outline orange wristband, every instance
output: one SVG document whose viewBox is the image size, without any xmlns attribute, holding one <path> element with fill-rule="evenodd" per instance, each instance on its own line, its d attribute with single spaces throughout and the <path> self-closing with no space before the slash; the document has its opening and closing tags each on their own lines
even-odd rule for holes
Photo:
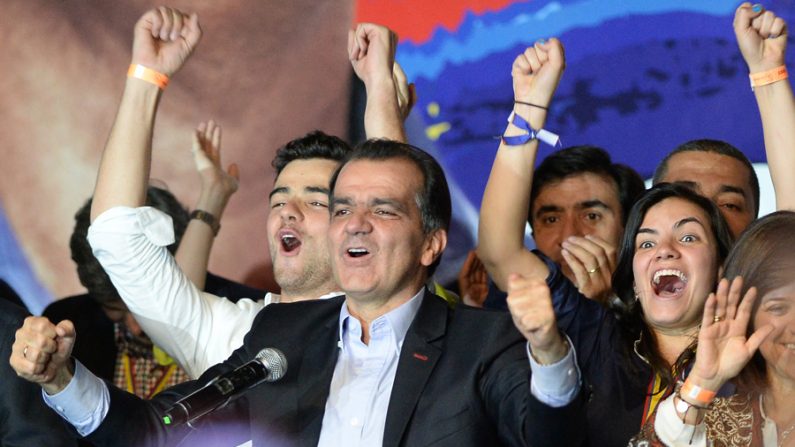
<svg viewBox="0 0 795 447">
<path fill-rule="evenodd" d="M 785 65 L 766 71 L 757 73 L 749 74 L 752 91 L 755 86 L 756 87 L 767 85 L 788 78 L 788 73 Z"/>
<path fill-rule="evenodd" d="M 680 390 L 680 396 L 685 397 L 696 403 L 698 406 L 707 407 L 712 401 L 716 395 L 716 391 L 707 390 L 692 383 L 688 377 L 684 383 Z"/>
<path fill-rule="evenodd" d="M 135 78 L 148 82 L 157 86 L 162 90 L 168 85 L 169 79 L 166 75 L 139 64 L 131 64 L 128 70 L 128 77 Z"/>
</svg>

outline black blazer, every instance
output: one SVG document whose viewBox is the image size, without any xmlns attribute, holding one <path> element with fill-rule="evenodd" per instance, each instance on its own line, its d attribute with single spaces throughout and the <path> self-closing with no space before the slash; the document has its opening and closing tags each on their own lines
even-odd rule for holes
<svg viewBox="0 0 795 447">
<path fill-rule="evenodd" d="M 117 349 L 114 333 L 114 323 L 105 313 L 101 305 L 88 294 L 83 294 L 60 299 L 47 306 L 42 315 L 54 323 L 67 319 L 73 322 L 78 336 L 71 355 L 81 362 L 85 367 L 98 376 L 108 381 L 113 381 L 116 363 Z M 263 299 L 265 292 L 212 274 L 208 272 L 205 285 L 205 291 L 228 299 L 235 302 L 242 298 L 249 298 L 253 300 Z"/>
<path fill-rule="evenodd" d="M 338 319 L 344 296 L 330 299 L 268 306 L 260 312 L 243 346 L 224 363 L 210 369 L 197 381 L 179 385 L 163 392 L 151 401 L 144 401 L 112 388 L 110 411 L 103 424 L 88 438 L 98 445 L 175 445 L 186 437 L 183 445 L 212 445 L 216 438 L 224 445 L 235 445 L 252 438 L 254 445 L 293 445 L 314 446 L 318 442 L 327 398 L 338 353 Z M 402 349 L 386 418 L 383 446 L 456 446 L 528 445 L 533 415 L 528 411 L 529 389 L 529 368 L 524 339 L 514 326 L 509 314 L 461 306 L 452 311 L 440 297 L 426 292 L 423 302 L 407 333 Z M 274 347 L 284 351 L 289 365 L 285 375 L 279 382 L 263 384 L 199 423 L 198 430 L 191 433 L 188 427 L 166 427 L 159 421 L 163 411 L 179 398 L 202 386 L 217 375 L 245 363 L 265 347 Z"/>
<path fill-rule="evenodd" d="M 0 279 L 0 299 L 4 299 L 18 306 L 27 310 L 27 306 L 25 304 L 11 286 L 2 279 Z"/>
<path fill-rule="evenodd" d="M 6 447 L 39 446 L 75 446 L 76 442 L 69 432 L 60 417 L 44 404 L 39 386 L 19 378 L 10 366 L 9 361 L 16 330 L 22 326 L 24 318 L 28 315 L 25 310 L 0 298 L 0 446 Z"/>
</svg>

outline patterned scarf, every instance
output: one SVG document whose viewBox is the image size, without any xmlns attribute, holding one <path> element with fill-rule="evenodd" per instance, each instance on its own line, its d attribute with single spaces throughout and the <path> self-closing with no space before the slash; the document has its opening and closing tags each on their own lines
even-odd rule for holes
<svg viewBox="0 0 795 447">
<path fill-rule="evenodd" d="M 123 324 L 114 323 L 115 340 L 118 350 L 116 358 L 113 384 L 118 387 L 145 399 L 149 399 L 165 388 L 181 383 L 190 379 L 187 373 L 181 368 L 164 352 L 152 344 L 147 337 L 137 337 L 129 332 Z"/>
</svg>

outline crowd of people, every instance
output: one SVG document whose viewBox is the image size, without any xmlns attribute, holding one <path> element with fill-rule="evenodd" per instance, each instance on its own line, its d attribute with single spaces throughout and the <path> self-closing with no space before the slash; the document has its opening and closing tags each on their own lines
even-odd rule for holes
<svg viewBox="0 0 795 447">
<path fill-rule="evenodd" d="M 348 56 L 366 91 L 365 131 L 369 140 L 354 146 L 317 130 L 281 146 L 272 163 L 276 172 L 265 231 L 279 293 L 260 291 L 208 273 L 208 259 L 228 201 L 238 188 L 238 167 L 221 162 L 221 127 L 212 120 L 197 125 L 192 149 L 202 192 L 191 213 L 165 189 L 150 185 L 153 131 L 161 98 L 171 77 L 189 61 L 202 36 L 198 16 L 163 6 L 144 13 L 135 25 L 131 64 L 116 117 L 103 153 L 93 197 L 77 212 L 70 247 L 85 294 L 56 301 L 39 317 L 28 316 L 17 306 L 0 299 L 4 396 L 0 405 L 0 445 L 164 445 L 604 446 L 655 445 L 795 446 L 795 260 L 795 100 L 785 67 L 787 24 L 773 12 L 745 2 L 737 8 L 733 26 L 740 51 L 747 65 L 763 128 L 764 144 L 776 194 L 776 212 L 759 218 L 759 181 L 744 152 L 720 140 L 696 139 L 677 146 L 659 163 L 650 189 L 631 167 L 612 162 L 609 151 L 592 145 L 562 148 L 535 165 L 539 143 L 556 144 L 556 136 L 543 127 L 566 65 L 564 43 L 555 38 L 538 41 L 517 56 L 511 68 L 514 100 L 483 197 L 476 252 L 470 253 L 460 277 L 461 300 L 432 279 L 447 244 L 452 205 L 445 174 L 432 155 L 408 143 L 403 125 L 416 96 L 395 59 L 397 36 L 385 26 L 361 23 L 349 33 Z M 212 388 L 262 354 L 263 348 L 277 349 L 283 357 L 279 376 L 221 403 L 209 413 L 179 405 L 193 393 Z M 524 247 L 525 225 L 530 224 L 537 249 Z M 174 422 L 174 408 L 185 408 L 184 418 Z"/>
</svg>

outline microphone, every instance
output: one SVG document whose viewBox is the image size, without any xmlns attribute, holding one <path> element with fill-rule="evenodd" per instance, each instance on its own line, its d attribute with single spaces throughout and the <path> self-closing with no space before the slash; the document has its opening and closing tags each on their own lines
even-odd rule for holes
<svg viewBox="0 0 795 447">
<path fill-rule="evenodd" d="M 162 419 L 166 426 L 175 426 L 184 423 L 190 423 L 203 416 L 225 405 L 235 397 L 263 382 L 273 382 L 282 378 L 287 371 L 287 359 L 280 350 L 273 348 L 265 348 L 260 351 L 254 359 L 234 370 L 222 374 L 212 380 L 203 387 L 177 401 L 165 414 Z"/>
</svg>

